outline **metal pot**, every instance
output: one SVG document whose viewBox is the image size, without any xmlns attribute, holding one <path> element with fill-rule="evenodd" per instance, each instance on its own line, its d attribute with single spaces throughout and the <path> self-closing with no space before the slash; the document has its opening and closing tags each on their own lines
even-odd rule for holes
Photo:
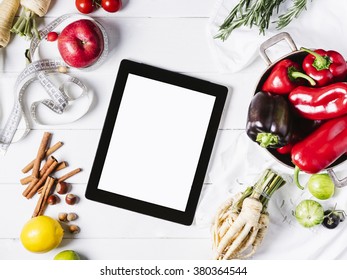
<svg viewBox="0 0 347 280">
<path fill-rule="evenodd" d="M 290 59 L 300 64 L 301 66 L 303 59 L 307 54 L 307 52 L 303 51 L 297 49 L 296 45 L 290 35 L 286 32 L 282 32 L 270 38 L 263 43 L 261 45 L 259 50 L 260 54 L 264 61 L 268 64 L 268 68 L 265 70 L 256 86 L 254 94 L 261 90 L 263 84 L 269 75 L 271 71 L 275 64 L 281 60 L 286 59 Z M 266 52 L 269 48 L 284 40 L 287 42 L 292 51 L 288 54 L 280 58 L 275 61 L 271 61 Z M 275 149 L 268 148 L 267 151 L 276 159 L 281 163 L 290 168 L 295 168 L 291 160 L 290 154 L 282 154 L 278 153 Z M 343 155 L 337 160 L 328 167 L 328 169 L 337 165 L 347 160 L 347 155 Z"/>
</svg>

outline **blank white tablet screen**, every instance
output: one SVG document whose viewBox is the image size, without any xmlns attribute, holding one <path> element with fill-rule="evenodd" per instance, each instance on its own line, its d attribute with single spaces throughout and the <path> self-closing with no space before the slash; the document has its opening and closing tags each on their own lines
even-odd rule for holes
<svg viewBox="0 0 347 280">
<path fill-rule="evenodd" d="M 109 147 L 100 179 L 98 188 L 110 192 L 178 210 L 185 211 L 186 206 L 208 126 L 216 97 L 210 95 L 135 75 L 129 74 L 118 113 Z"/>
</svg>

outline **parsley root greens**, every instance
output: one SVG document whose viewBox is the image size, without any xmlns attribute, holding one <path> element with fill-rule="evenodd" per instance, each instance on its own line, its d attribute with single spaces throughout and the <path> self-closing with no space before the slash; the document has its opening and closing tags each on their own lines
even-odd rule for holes
<svg viewBox="0 0 347 280">
<path fill-rule="evenodd" d="M 46 14 L 50 5 L 51 0 L 20 0 L 20 2 L 22 9 L 20 16 L 10 31 L 24 37 L 28 39 L 32 38 L 33 34 L 40 39 L 40 36 L 37 27 L 36 20 L 36 16 L 42 17 Z"/>
<path fill-rule="evenodd" d="M 3 0 L 0 4 L 0 48 L 6 47 L 9 42 L 10 38 L 10 32 L 14 18 L 16 14 L 19 7 L 19 0 Z"/>
<path fill-rule="evenodd" d="M 215 37 L 224 41 L 228 38 L 232 31 L 242 26 L 247 26 L 251 29 L 253 25 L 258 26 L 260 34 L 265 34 L 265 31 L 269 28 L 270 21 L 274 12 L 278 13 L 280 5 L 287 0 L 240 0 L 239 2 L 231 11 L 220 27 L 219 31 Z M 301 12 L 306 8 L 307 0 L 292 0 L 293 4 L 286 12 L 278 17 L 277 24 L 277 28 L 280 29 L 288 25 L 293 19 L 298 17 Z"/>
<path fill-rule="evenodd" d="M 234 259 L 246 259 L 253 255 L 265 237 L 269 223 L 269 215 L 267 211 L 268 202 L 274 192 L 286 183 L 283 178 L 270 169 L 266 169 L 254 186 L 246 188 L 244 192 L 237 194 L 225 202 L 218 211 L 213 223 L 212 228 L 214 258 L 219 260 Z"/>
</svg>

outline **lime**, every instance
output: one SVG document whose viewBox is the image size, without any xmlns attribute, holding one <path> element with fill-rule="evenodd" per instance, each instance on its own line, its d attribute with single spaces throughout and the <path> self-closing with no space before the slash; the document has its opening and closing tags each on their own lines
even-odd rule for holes
<svg viewBox="0 0 347 280">
<path fill-rule="evenodd" d="M 22 230 L 20 235 L 20 239 L 24 247 L 29 251 L 36 253 L 45 253 L 57 247 L 61 242 L 64 234 L 64 230 L 58 221 L 48 216 L 38 216 L 29 220 L 24 226 Z"/>
<path fill-rule="evenodd" d="M 333 181 L 327 173 L 323 173 L 321 174 L 315 174 L 311 176 L 307 184 L 308 189 L 311 194 L 318 199 L 323 200 L 329 199 L 333 196 L 335 188 Z"/>
<path fill-rule="evenodd" d="M 80 260 L 80 257 L 78 253 L 73 250 L 64 250 L 57 254 L 54 258 L 54 260 Z"/>
</svg>

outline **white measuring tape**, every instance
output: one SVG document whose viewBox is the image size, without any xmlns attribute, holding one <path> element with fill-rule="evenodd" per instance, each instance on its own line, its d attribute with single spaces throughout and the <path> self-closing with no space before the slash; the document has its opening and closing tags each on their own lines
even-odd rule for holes
<svg viewBox="0 0 347 280">
<path fill-rule="evenodd" d="M 15 103 L 3 130 L 0 133 L 0 154 L 5 154 L 10 144 L 18 141 L 24 138 L 30 132 L 30 124 L 29 119 L 24 110 L 23 98 L 27 88 L 33 81 L 38 81 L 48 94 L 49 99 L 40 100 L 31 104 L 29 114 L 32 120 L 40 124 L 45 124 L 40 119 L 37 112 L 38 106 L 42 104 L 57 114 L 63 114 L 69 107 L 69 106 L 83 97 L 88 99 L 88 106 L 79 115 L 69 122 L 75 121 L 87 113 L 92 101 L 92 95 L 84 84 L 77 78 L 58 71 L 58 67 L 67 67 L 67 65 L 63 60 L 57 59 L 44 59 L 31 62 L 19 75 L 16 81 L 14 89 L 15 99 Z M 31 40 L 29 51 L 29 57 L 32 61 L 42 39 L 46 37 L 48 33 L 52 31 L 59 25 L 67 19 L 73 17 L 82 17 L 78 14 L 66 14 L 56 19 L 39 32 L 41 40 L 36 37 Z M 108 39 L 107 34 L 103 26 L 90 17 L 82 16 L 94 21 L 99 27 L 103 35 L 104 41 L 104 48 L 103 52 L 96 63 L 84 70 L 92 70 L 98 67 L 105 59 L 108 53 Z M 81 93 L 76 98 L 69 93 L 67 84 L 73 84 L 81 89 Z M 63 75 L 65 80 L 58 88 L 50 79 L 50 75 Z M 24 124 L 24 129 L 17 129 L 22 121 Z"/>
</svg>

